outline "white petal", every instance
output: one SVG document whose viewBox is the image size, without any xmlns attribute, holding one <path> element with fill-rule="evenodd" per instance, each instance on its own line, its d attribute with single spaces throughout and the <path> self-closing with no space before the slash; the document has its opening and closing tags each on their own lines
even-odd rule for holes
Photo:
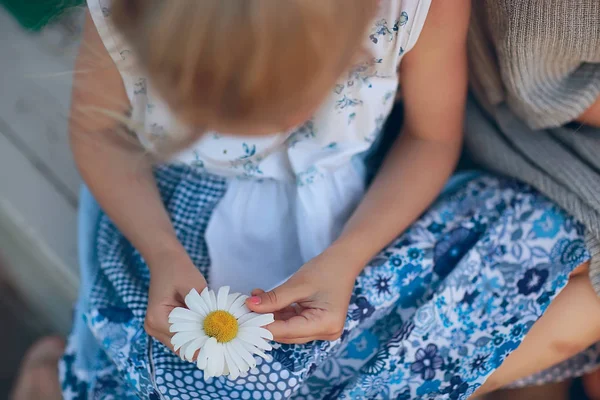
<svg viewBox="0 0 600 400">
<path fill-rule="evenodd" d="M 224 356 L 226 373 L 229 377 L 232 381 L 238 378 L 240 374 L 240 372 L 237 366 L 234 362 L 229 353 L 227 343 L 226 343 L 224 344 L 223 345 L 223 352 Z"/>
<path fill-rule="evenodd" d="M 227 308 L 227 301 L 230 289 L 229 286 L 224 286 L 219 289 L 217 297 L 217 309 L 220 310 L 226 310 Z"/>
<path fill-rule="evenodd" d="M 230 293 L 228 297 L 226 310 L 229 311 L 231 307 L 231 305 L 242 295 L 239 293 Z"/>
<path fill-rule="evenodd" d="M 272 340 L 274 339 L 272 333 L 268 330 L 264 328 L 256 327 L 241 327 L 239 330 L 240 334 L 242 332 L 247 332 L 258 337 L 260 337 L 268 340 Z"/>
<path fill-rule="evenodd" d="M 176 351 L 184 344 L 193 340 L 199 336 L 198 332 L 179 332 L 174 335 L 171 339 L 171 343 L 174 347 L 175 352 Z"/>
<path fill-rule="evenodd" d="M 188 343 L 184 354 L 184 358 L 188 361 L 192 362 L 195 354 L 201 347 L 203 347 L 208 339 L 208 338 L 209 337 L 204 335 Z"/>
<path fill-rule="evenodd" d="M 272 357 L 266 354 L 262 351 L 251 344 L 244 341 L 240 341 L 240 342 L 244 347 L 247 350 L 251 353 L 259 356 L 269 362 L 272 360 Z"/>
<path fill-rule="evenodd" d="M 249 297 L 245 295 L 241 295 L 235 300 L 229 308 L 229 312 L 236 318 L 240 318 L 243 315 L 251 312 L 247 307 L 245 304 L 245 300 Z"/>
<path fill-rule="evenodd" d="M 203 330 L 202 325 L 198 322 L 189 322 L 187 323 L 175 323 L 170 326 L 169 331 L 172 332 L 202 332 Z"/>
<path fill-rule="evenodd" d="M 210 295 L 211 291 L 207 288 L 206 288 L 201 292 L 201 297 L 204 301 L 207 306 L 209 313 L 216 310 L 216 302 L 214 305 L 213 303 Z"/>
<path fill-rule="evenodd" d="M 262 338 L 259 336 L 246 332 L 239 332 L 238 334 L 238 338 L 259 348 L 260 349 L 270 351 L 272 348 L 272 346 Z"/>
<path fill-rule="evenodd" d="M 203 300 L 195 289 L 192 289 L 189 293 L 185 298 L 185 302 L 189 309 L 204 317 L 208 314 L 208 308 Z"/>
<path fill-rule="evenodd" d="M 240 323 L 240 327 L 262 327 L 270 324 L 274 322 L 274 318 L 273 314 L 257 314 L 248 319 L 242 323 Z"/>
<path fill-rule="evenodd" d="M 213 346 L 215 346 L 217 342 L 214 338 L 209 338 L 205 344 L 201 349 L 197 361 L 197 367 L 201 370 L 206 370 L 208 363 L 208 359 L 212 351 Z M 206 380 L 206 374 L 205 377 Z"/>
<path fill-rule="evenodd" d="M 172 310 L 169 315 L 169 319 L 174 318 L 178 319 L 182 319 L 190 321 L 196 321 L 202 318 L 201 317 L 201 316 L 195 312 L 185 308 L 181 307 L 177 307 Z"/>
<path fill-rule="evenodd" d="M 232 348 L 235 353 L 241 357 L 248 366 L 248 370 L 255 367 L 257 363 L 253 356 L 253 353 L 246 349 L 241 340 L 235 339 L 227 344 Z"/>
<path fill-rule="evenodd" d="M 226 351 L 229 356 L 236 367 L 240 372 L 240 374 L 247 372 L 250 368 L 247 362 L 235 351 L 235 347 L 230 342 L 226 344 Z"/>
<path fill-rule="evenodd" d="M 237 319 L 240 326 L 240 327 L 247 321 L 251 319 L 260 314 L 255 313 L 251 311 L 248 312 L 243 314 L 239 317 Z"/>
<path fill-rule="evenodd" d="M 223 375 L 224 371 L 224 347 L 222 343 L 217 343 L 213 348 L 208 360 L 208 366 L 207 370 L 209 370 L 211 376 L 218 377 Z"/>
<path fill-rule="evenodd" d="M 188 343 L 183 344 L 179 350 L 178 356 L 183 360 L 181 361 L 186 361 L 184 355 L 187 350 L 187 349 L 191 342 L 186 342 Z"/>
<path fill-rule="evenodd" d="M 227 376 L 225 375 L 229 375 L 230 372 L 228 368 L 227 362 L 226 359 L 224 363 L 223 374 L 221 375 Z"/>
<path fill-rule="evenodd" d="M 270 362 L 273 360 L 272 356 L 269 355 L 260 350 L 256 349 L 255 348 L 254 354 L 255 354 L 259 356 L 265 360 L 265 361 Z"/>
<path fill-rule="evenodd" d="M 169 324 L 184 323 L 192 323 L 195 321 L 191 321 L 187 319 L 178 318 L 170 317 L 168 320 Z M 201 323 L 199 324 L 202 325 L 201 317 L 199 315 L 198 318 L 197 323 Z"/>
<path fill-rule="evenodd" d="M 209 293 L 211 301 L 212 307 L 213 305 L 213 310 L 217 310 L 218 309 L 217 306 L 218 305 L 215 293 L 214 291 L 210 290 Z"/>
</svg>

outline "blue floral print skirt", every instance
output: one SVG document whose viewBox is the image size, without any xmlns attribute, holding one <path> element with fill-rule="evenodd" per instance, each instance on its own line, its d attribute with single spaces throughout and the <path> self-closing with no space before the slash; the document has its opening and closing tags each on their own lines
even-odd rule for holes
<svg viewBox="0 0 600 400">
<path fill-rule="evenodd" d="M 80 227 L 85 237 L 81 242 L 82 286 L 74 328 L 60 367 L 64 399 L 326 399 L 467 399 L 521 342 L 529 330 L 564 287 L 572 270 L 590 258 L 583 241 L 584 227 L 535 190 L 513 180 L 477 174 L 443 195 L 417 222 L 370 263 L 356 281 L 342 338 L 335 342 L 314 342 L 303 345 L 275 345 L 272 362 L 261 361 L 247 376 L 234 381 L 215 377 L 206 382 L 195 365 L 182 361 L 143 330 L 150 272 L 141 257 L 96 205 L 87 210 L 88 226 Z M 171 166 L 157 170 L 158 185 L 179 237 L 197 266 L 210 279 L 210 262 L 203 236 L 211 213 L 226 189 L 226 182 L 220 178 L 200 174 L 188 168 Z M 599 359 L 595 349 L 581 362 L 572 364 L 559 378 L 577 375 Z M 95 204 L 88 193 L 86 202 Z"/>
</svg>

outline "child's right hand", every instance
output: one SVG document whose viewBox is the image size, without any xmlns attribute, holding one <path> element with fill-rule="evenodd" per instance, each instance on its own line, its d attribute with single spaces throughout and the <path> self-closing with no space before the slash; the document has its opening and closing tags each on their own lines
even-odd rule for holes
<svg viewBox="0 0 600 400">
<path fill-rule="evenodd" d="M 206 280 L 187 255 L 184 253 L 175 255 L 171 254 L 161 258 L 161 260 L 149 263 L 151 274 L 148 305 L 145 321 L 145 328 L 146 332 L 172 350 L 171 339 L 173 334 L 169 332 L 168 316 L 175 307 L 186 307 L 184 298 L 193 288 L 200 292 L 207 286 Z"/>
</svg>

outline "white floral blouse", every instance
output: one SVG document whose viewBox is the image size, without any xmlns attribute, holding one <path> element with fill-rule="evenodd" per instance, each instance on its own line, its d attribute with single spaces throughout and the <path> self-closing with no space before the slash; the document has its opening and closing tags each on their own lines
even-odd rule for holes
<svg viewBox="0 0 600 400">
<path fill-rule="evenodd" d="M 379 12 L 365 38 L 365 46 L 370 50 L 372 58 L 354 67 L 340 78 L 328 97 L 311 119 L 294 131 L 253 139 L 228 136 L 224 133 L 209 133 L 189 149 L 177 155 L 174 160 L 229 179 L 227 192 L 212 215 L 206 235 L 212 264 L 210 281 L 213 287 L 229 284 L 236 290 L 247 290 L 257 287 L 269 288 L 286 279 L 304 263 L 323 251 L 337 236 L 364 193 L 364 177 L 355 156 L 367 151 L 378 136 L 394 102 L 398 85 L 397 71 L 401 59 L 415 44 L 424 24 L 432 0 L 381 0 Z M 110 23 L 110 0 L 88 0 L 90 12 L 103 41 L 121 73 L 132 107 L 132 118 L 154 136 L 166 134 L 177 125 L 168 109 L 153 93 L 145 77 L 131 73 L 132 53 Z"/>
</svg>

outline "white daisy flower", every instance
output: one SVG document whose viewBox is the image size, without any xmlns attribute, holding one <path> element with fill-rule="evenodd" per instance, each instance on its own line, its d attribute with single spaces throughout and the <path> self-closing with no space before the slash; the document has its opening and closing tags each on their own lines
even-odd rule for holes
<svg viewBox="0 0 600 400">
<path fill-rule="evenodd" d="M 246 307 L 245 302 L 248 297 L 239 293 L 229 294 L 230 287 L 221 287 L 216 296 L 214 291 L 205 288 L 200 294 L 193 288 L 184 300 L 188 308 L 175 307 L 169 315 L 170 331 L 176 334 L 171 339 L 174 350 L 179 352 L 182 359 L 192 362 L 196 352 L 200 350 L 196 362 L 199 369 L 204 371 L 204 379 L 225 375 L 229 375 L 230 379 L 236 379 L 257 365 L 253 355 L 257 355 L 269 361 L 270 357 L 264 352 L 272 349 L 268 341 L 273 339 L 272 333 L 262 327 L 274 322 L 273 314 L 260 314 L 252 312 Z"/>
</svg>

